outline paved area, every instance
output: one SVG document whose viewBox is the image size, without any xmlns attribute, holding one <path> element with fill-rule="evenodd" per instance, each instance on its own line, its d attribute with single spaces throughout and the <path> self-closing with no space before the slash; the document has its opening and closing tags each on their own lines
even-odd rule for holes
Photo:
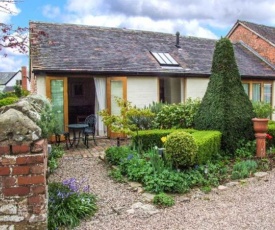
<svg viewBox="0 0 275 230">
<path fill-rule="evenodd" d="M 101 138 L 96 138 L 96 145 L 95 145 L 93 140 L 90 140 L 89 143 L 89 148 L 86 147 L 83 142 L 80 142 L 78 146 L 76 147 L 72 147 L 67 150 L 66 147 L 65 142 L 61 142 L 59 146 L 63 146 L 66 153 L 65 157 L 88 158 L 93 156 L 97 157 L 104 153 L 104 152 L 108 147 L 113 146 L 117 146 L 117 139 Z M 124 141 L 126 140 L 122 140 L 121 139 L 120 144 L 130 143 L 130 140 Z"/>
</svg>

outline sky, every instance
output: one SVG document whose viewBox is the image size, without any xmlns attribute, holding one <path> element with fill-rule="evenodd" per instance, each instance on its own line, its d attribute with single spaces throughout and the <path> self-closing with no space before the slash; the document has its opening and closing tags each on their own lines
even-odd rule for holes
<svg viewBox="0 0 275 230">
<path fill-rule="evenodd" d="M 265 25 L 275 27 L 275 0 L 20 0 L 14 1 L 17 3 L 9 5 L 13 13 L 9 14 L 0 10 L 0 23 L 11 24 L 15 26 L 28 27 L 29 21 L 78 24 L 133 29 L 151 31 L 173 33 L 180 32 L 181 36 L 192 36 L 218 39 L 226 36 L 237 20 L 243 20 Z M 9 71 L 16 72 L 23 66 L 29 66 L 28 55 L 5 50 L 7 57 L 0 53 L 0 72 L 5 72 Z M 3 2 L 8 0 L 0 0 L 0 7 Z"/>
</svg>

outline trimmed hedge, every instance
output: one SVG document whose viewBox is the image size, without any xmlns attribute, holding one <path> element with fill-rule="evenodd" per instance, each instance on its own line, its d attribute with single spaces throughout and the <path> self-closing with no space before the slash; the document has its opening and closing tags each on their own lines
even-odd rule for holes
<svg viewBox="0 0 275 230">
<path fill-rule="evenodd" d="M 217 131 L 197 131 L 192 134 L 198 147 L 198 151 L 195 160 L 196 164 L 200 165 L 206 163 L 209 159 L 210 161 L 211 157 L 219 153 L 221 146 L 221 139 L 222 135 L 221 132 Z"/>
<path fill-rule="evenodd" d="M 142 146 L 142 150 L 148 150 L 156 146 L 160 148 L 164 145 L 163 144 L 161 140 L 161 138 L 166 136 L 175 131 L 184 131 L 190 133 L 196 132 L 196 130 L 192 129 L 157 129 L 155 130 L 145 130 L 139 131 L 139 135 L 132 136 L 132 140 L 134 144 L 139 144 L 140 142 Z"/>
<path fill-rule="evenodd" d="M 138 143 L 138 138 L 142 145 L 142 150 L 148 150 L 155 146 L 160 147 L 164 146 L 163 145 L 161 138 L 168 135 L 173 132 L 178 131 L 184 131 L 192 134 L 198 147 L 198 151 L 197 156 L 195 159 L 195 164 L 203 164 L 210 160 L 213 155 L 219 153 L 221 146 L 221 140 L 222 134 L 218 131 L 200 131 L 193 129 L 170 129 L 166 130 L 144 130 L 139 132 L 139 136 L 133 136 L 132 139 L 134 143 Z M 272 139 L 274 142 L 275 136 L 275 122 L 274 124 L 274 138 Z"/>
</svg>

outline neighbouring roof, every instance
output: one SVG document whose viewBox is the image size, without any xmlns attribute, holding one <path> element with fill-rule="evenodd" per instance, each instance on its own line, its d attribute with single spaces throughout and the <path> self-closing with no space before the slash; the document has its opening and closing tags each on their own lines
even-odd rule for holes
<svg viewBox="0 0 275 230">
<path fill-rule="evenodd" d="M 265 40 L 273 44 L 274 47 L 275 45 L 275 27 L 267 26 L 254 23 L 245 21 L 238 20 L 234 26 L 230 31 L 228 34 L 228 37 L 240 23 L 240 25 L 242 25 L 260 36 Z"/>
<path fill-rule="evenodd" d="M 212 59 L 216 40 L 194 37 L 180 36 L 179 41 L 180 48 L 176 47 L 176 35 L 164 33 L 114 28 L 88 26 L 69 24 L 60 24 L 37 22 L 30 22 L 31 63 L 33 72 L 73 72 L 78 73 L 111 74 L 144 75 L 151 75 L 188 76 L 192 75 L 201 76 L 209 76 L 211 71 Z M 234 47 L 237 63 L 242 76 L 269 77 L 275 77 L 275 72 L 273 68 L 265 63 L 240 44 L 235 44 Z M 174 60 L 178 63 L 180 67 L 171 67 L 161 66 L 151 52 L 164 53 L 169 53 Z"/>
<path fill-rule="evenodd" d="M 0 85 L 5 85 L 19 72 L 0 72 Z"/>
</svg>

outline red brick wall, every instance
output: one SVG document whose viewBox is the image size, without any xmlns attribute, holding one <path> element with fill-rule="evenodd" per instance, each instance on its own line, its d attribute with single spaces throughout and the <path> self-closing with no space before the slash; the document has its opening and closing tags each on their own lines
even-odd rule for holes
<svg viewBox="0 0 275 230">
<path fill-rule="evenodd" d="M 229 39 L 233 42 L 242 41 L 252 48 L 257 52 L 263 57 L 273 64 L 275 64 L 275 47 L 270 44 L 254 33 L 247 29 L 241 25 L 238 25 L 237 27 L 229 37 Z"/>
<path fill-rule="evenodd" d="M 39 140 L 39 141 L 29 144 L 22 143 L 21 145 L 13 144 L 9 146 L 0 146 L 0 229 L 47 229 L 47 191 L 46 180 L 47 158 L 47 140 Z"/>
</svg>

